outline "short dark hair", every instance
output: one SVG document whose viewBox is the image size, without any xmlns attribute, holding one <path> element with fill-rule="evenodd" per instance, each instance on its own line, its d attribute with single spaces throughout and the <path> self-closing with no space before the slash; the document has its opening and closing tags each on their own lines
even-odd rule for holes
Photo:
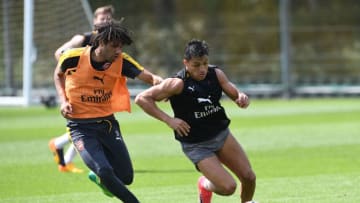
<svg viewBox="0 0 360 203">
<path fill-rule="evenodd" d="M 193 58 L 194 57 L 201 57 L 205 55 L 208 56 L 209 54 L 209 47 L 207 43 L 203 40 L 193 39 L 192 40 L 188 42 L 185 48 L 184 59 L 189 60 Z"/>
<path fill-rule="evenodd" d="M 133 41 L 131 37 L 131 32 L 126 27 L 122 25 L 122 21 L 110 20 L 112 21 L 105 22 L 95 25 L 94 35 L 92 39 L 92 43 L 93 47 L 98 47 L 100 42 L 104 42 L 102 43 L 107 44 L 110 42 L 115 44 L 113 45 L 130 45 L 134 42 Z"/>
</svg>

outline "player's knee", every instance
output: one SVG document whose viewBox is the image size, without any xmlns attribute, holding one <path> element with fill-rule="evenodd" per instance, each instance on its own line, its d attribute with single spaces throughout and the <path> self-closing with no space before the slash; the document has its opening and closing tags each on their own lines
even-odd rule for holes
<svg viewBox="0 0 360 203">
<path fill-rule="evenodd" d="M 130 174 L 126 176 L 122 178 L 121 178 L 124 184 L 126 185 L 130 185 L 133 181 L 133 174 Z"/>
<path fill-rule="evenodd" d="M 218 192 L 219 194 L 227 196 L 228 195 L 232 195 L 236 190 L 237 185 L 235 181 L 232 181 L 227 183 L 223 185 L 222 184 L 220 191 Z"/>
<path fill-rule="evenodd" d="M 109 180 L 113 179 L 115 175 L 113 169 L 109 167 L 104 167 L 99 169 L 97 174 L 100 178 L 102 181 L 107 182 Z"/>
<path fill-rule="evenodd" d="M 244 177 L 244 181 L 248 183 L 255 183 L 256 179 L 256 176 L 253 170 L 249 170 L 245 175 Z"/>
<path fill-rule="evenodd" d="M 124 167 L 120 169 L 119 168 L 115 168 L 115 173 L 120 180 L 126 185 L 128 185 L 132 184 L 134 177 L 134 172 L 132 168 L 131 167 L 127 167 L 127 168 Z"/>
<path fill-rule="evenodd" d="M 128 185 L 129 185 L 133 182 L 134 176 L 133 177 L 133 172 L 126 173 L 122 173 L 117 175 L 113 169 L 109 167 L 102 167 L 104 168 L 100 168 L 98 172 L 98 175 L 102 181 L 107 182 L 115 178 L 115 176 L 121 180 L 123 184 Z"/>
</svg>

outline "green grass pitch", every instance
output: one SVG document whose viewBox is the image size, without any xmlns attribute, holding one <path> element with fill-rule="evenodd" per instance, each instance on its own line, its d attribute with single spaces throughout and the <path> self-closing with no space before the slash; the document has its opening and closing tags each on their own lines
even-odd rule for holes
<svg viewBox="0 0 360 203">
<path fill-rule="evenodd" d="M 231 129 L 248 154 L 257 176 L 257 186 L 254 199 L 262 203 L 302 203 L 315 202 L 319 203 L 360 202 L 360 98 L 342 98 L 330 99 L 322 98 L 320 99 L 268 100 L 254 100 L 247 110 L 238 109 L 235 104 L 224 100 L 223 104 L 227 110 L 228 115 L 232 120 Z M 7 203 L 63 203 L 76 203 L 80 202 L 95 203 L 103 202 L 110 203 L 120 201 L 103 195 L 99 188 L 89 181 L 86 174 L 71 174 L 58 172 L 47 146 L 49 138 L 62 134 L 65 129 L 65 121 L 60 115 L 58 109 L 47 109 L 39 106 L 27 108 L 0 107 L 0 203 Z M 133 114 L 121 113 L 117 114 L 123 134 L 133 160 L 135 171 L 135 179 L 130 188 L 143 203 L 159 203 L 163 202 L 180 203 L 198 203 L 196 183 L 199 174 L 181 152 L 179 143 L 173 139 L 172 131 L 164 124 L 148 116 L 133 104 Z M 224 203 L 239 202 L 239 192 L 227 197 L 214 195 L 212 203 Z M 74 161 L 79 167 L 86 169 L 78 155 Z M 161 103 L 168 109 L 168 103 Z"/>
</svg>

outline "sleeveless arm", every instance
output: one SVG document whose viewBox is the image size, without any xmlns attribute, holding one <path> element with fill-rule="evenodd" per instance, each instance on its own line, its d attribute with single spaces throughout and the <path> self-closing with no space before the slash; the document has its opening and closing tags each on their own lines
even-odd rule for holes
<svg viewBox="0 0 360 203">
<path fill-rule="evenodd" d="M 191 126 L 184 121 L 178 118 L 174 118 L 165 112 L 160 109 L 156 104 L 156 102 L 166 99 L 174 95 L 180 94 L 183 88 L 184 84 L 182 80 L 177 78 L 168 78 L 158 85 L 153 86 L 148 89 L 137 95 L 135 99 L 135 103 L 141 107 L 146 113 L 155 118 L 167 124 L 171 128 L 176 131 L 182 136 L 187 136 Z"/>
<path fill-rule="evenodd" d="M 215 69 L 218 80 L 225 94 L 236 103 L 239 107 L 243 108 L 247 108 L 249 104 L 249 100 L 247 95 L 237 89 L 237 87 L 231 82 L 229 80 L 223 71 L 217 68 Z"/>
</svg>

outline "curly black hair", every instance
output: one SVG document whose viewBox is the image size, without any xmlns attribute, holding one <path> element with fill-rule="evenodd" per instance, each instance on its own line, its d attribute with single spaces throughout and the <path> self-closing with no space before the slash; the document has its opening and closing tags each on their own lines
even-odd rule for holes
<svg viewBox="0 0 360 203">
<path fill-rule="evenodd" d="M 114 46 L 123 45 L 121 46 L 130 45 L 134 42 L 133 41 L 131 37 L 131 31 L 126 28 L 126 27 L 122 25 L 122 21 L 110 20 L 112 21 L 105 22 L 95 25 L 94 31 L 94 35 L 92 38 L 92 46 L 94 47 L 98 47 L 100 43 L 101 42 L 105 44 L 112 43 Z"/>
</svg>

